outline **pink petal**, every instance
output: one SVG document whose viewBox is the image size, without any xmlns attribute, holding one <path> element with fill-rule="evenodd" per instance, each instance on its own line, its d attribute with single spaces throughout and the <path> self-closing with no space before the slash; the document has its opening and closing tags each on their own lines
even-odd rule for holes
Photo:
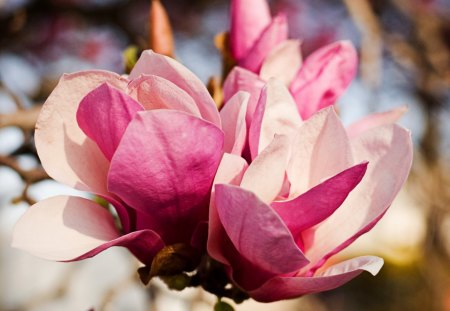
<svg viewBox="0 0 450 311">
<path fill-rule="evenodd" d="M 127 80 L 116 74 L 104 71 L 86 71 L 63 76 L 45 103 L 37 122 L 35 135 L 36 147 L 43 166 L 48 174 L 53 178 L 72 187 L 82 190 L 110 196 L 106 189 L 106 178 L 109 166 L 109 162 L 95 143 L 87 137 L 79 127 L 76 119 L 76 115 L 80 101 L 91 91 L 106 82 L 120 90 L 126 89 Z"/>
<path fill-rule="evenodd" d="M 280 80 L 287 86 L 289 86 L 299 69 L 302 63 L 302 58 L 300 48 L 301 41 L 297 40 L 286 40 L 273 49 L 264 60 L 261 68 L 260 75 L 261 78 L 266 81 L 273 77 L 274 77 Z"/>
<path fill-rule="evenodd" d="M 356 51 L 351 43 L 346 41 L 341 41 L 326 46 L 316 51 L 305 60 L 297 76 L 292 83 L 290 89 L 295 98 L 299 110 L 303 119 L 307 119 L 315 112 L 323 108 L 334 104 L 339 97 L 347 88 L 355 76 L 357 71 L 357 55 Z"/>
<path fill-rule="evenodd" d="M 292 236 L 287 228 L 279 217 L 270 206 L 261 201 L 252 193 L 236 186 L 221 184 L 215 185 L 215 200 L 216 206 L 220 220 L 225 230 L 237 251 L 248 261 L 266 271 L 276 274 L 281 274 L 290 273 L 296 271 L 309 262 L 295 243 Z"/>
<path fill-rule="evenodd" d="M 373 275 L 377 275 L 383 264 L 383 259 L 372 256 L 365 256 L 356 258 L 342 262 L 330 267 L 321 274 L 313 277 L 277 277 L 270 280 L 258 289 L 249 292 L 250 296 L 256 300 L 262 302 L 270 302 L 280 300 L 289 299 L 302 296 L 308 294 L 316 293 L 330 290 L 341 286 L 365 271 L 367 271 Z"/>
<path fill-rule="evenodd" d="M 245 118 L 250 94 L 240 91 L 228 101 L 220 112 L 222 127 L 225 135 L 224 148 L 225 152 L 241 155 L 245 145 L 247 136 L 247 128 Z"/>
<path fill-rule="evenodd" d="M 202 117 L 196 103 L 190 95 L 185 91 L 170 81 L 158 76 L 152 75 L 141 75 L 140 77 L 134 80 L 129 84 L 128 89 L 131 95 L 137 99 L 139 103 L 143 105 L 146 110 L 159 109 L 171 109 L 185 112 L 193 115 L 197 117 Z"/>
<path fill-rule="evenodd" d="M 77 197 L 57 196 L 42 201 L 30 207 L 17 223 L 14 230 L 12 246 L 29 252 L 34 255 L 50 260 L 67 261 L 80 260 L 91 257 L 112 246 L 123 246 L 129 248 L 139 259 L 147 262 L 164 246 L 158 235 L 150 230 L 131 233 L 120 237 L 111 214 L 104 208 L 89 200 Z"/>
<path fill-rule="evenodd" d="M 388 125 L 365 132 L 352 141 L 353 150 L 356 161 L 369 160 L 369 165 L 365 177 L 357 187 L 353 190 L 340 208 L 326 220 L 315 228 L 305 231 L 303 235 L 307 254 L 311 261 L 311 272 L 319 267 L 330 257 L 349 245 L 358 237 L 372 228 L 384 214 L 401 188 L 407 177 L 412 163 L 412 145 L 409 131 L 395 125 Z"/>
<path fill-rule="evenodd" d="M 347 127 L 347 132 L 350 138 L 356 137 L 365 131 L 369 130 L 373 128 L 394 123 L 397 121 L 407 112 L 408 108 L 404 106 L 392 110 L 380 113 L 375 113 L 361 119 Z"/>
<path fill-rule="evenodd" d="M 292 155 L 287 167 L 287 173 L 291 186 L 291 193 L 290 197 L 295 197 L 320 183 L 324 179 L 336 175 L 354 164 L 352 156 L 351 146 L 344 127 L 332 107 L 321 110 L 315 114 L 298 129 L 292 144 Z"/>
<path fill-rule="evenodd" d="M 252 158 L 255 158 L 273 139 L 276 134 L 290 136 L 301 125 L 302 121 L 299 115 L 294 101 L 288 90 L 281 81 L 271 78 L 263 89 L 249 129 L 249 144 Z"/>
<path fill-rule="evenodd" d="M 198 77 L 195 76 L 191 71 L 175 60 L 169 57 L 155 53 L 150 50 L 145 50 L 142 54 L 129 76 L 131 80 L 137 79 L 142 74 L 159 76 L 172 82 L 193 98 L 203 118 L 215 124 L 220 128 L 220 116 L 214 101 L 205 86 Z"/>
<path fill-rule="evenodd" d="M 152 229 L 161 234 L 166 242 L 179 242 L 180 236 L 188 240 L 198 222 L 207 218 L 207 202 L 213 179 L 222 156 L 223 138 L 223 132 L 213 124 L 187 114 L 171 110 L 153 110 L 138 113 L 127 129 L 111 162 L 111 166 L 108 178 L 108 186 L 111 192 L 115 193 L 130 206 L 150 216 L 151 223 L 148 228 Z"/>
<path fill-rule="evenodd" d="M 215 204 L 214 190 L 211 195 L 209 214 L 209 225 L 207 249 L 210 256 L 224 264 L 228 264 L 228 261 L 225 257 L 224 253 L 227 253 L 226 245 L 227 245 L 228 238 L 219 218 Z M 248 166 L 246 161 L 239 156 L 231 154 L 225 153 L 220 164 L 215 177 L 214 184 L 223 183 L 234 185 L 239 185 L 245 171 Z"/>
<path fill-rule="evenodd" d="M 80 103 L 77 113 L 77 120 L 80 127 L 87 136 L 97 143 L 97 144 L 107 159 L 111 159 L 129 123 L 137 112 L 143 110 L 142 106 L 127 95 L 105 83 L 103 83 L 84 97 Z"/>
<path fill-rule="evenodd" d="M 241 183 L 241 187 L 255 193 L 263 202 L 268 203 L 272 202 L 279 194 L 283 188 L 285 177 L 285 173 L 287 162 L 290 152 L 290 141 L 288 137 L 276 135 L 273 140 L 252 162 L 244 175 Z"/>
<path fill-rule="evenodd" d="M 230 14 L 231 18 L 230 33 L 230 43 L 232 56 L 237 60 L 239 60 L 246 56 L 251 48 L 253 46 L 264 30 L 271 23 L 271 16 L 268 4 L 266 0 L 231 0 L 231 10 Z"/>
<path fill-rule="evenodd" d="M 259 76 L 243 68 L 239 67 L 234 67 L 232 71 L 228 75 L 223 85 L 224 101 L 226 103 L 239 91 L 244 91 L 250 94 L 250 98 L 248 104 L 246 119 L 247 125 L 250 125 L 260 96 L 261 91 L 265 84 L 265 82 L 260 79 Z"/>
<path fill-rule="evenodd" d="M 336 209 L 340 207 L 349 194 L 359 183 L 363 177 L 366 171 L 368 162 L 365 162 L 354 166 L 330 178 L 296 198 L 289 201 L 273 202 L 271 205 L 284 221 L 294 237 L 297 237 L 302 231 L 319 223 L 327 218 L 334 213 Z"/>
<path fill-rule="evenodd" d="M 288 35 L 288 27 L 286 15 L 280 14 L 273 18 L 272 22 L 266 28 L 250 50 L 244 58 L 238 62 L 238 65 L 255 73 L 259 73 L 264 60 L 271 51 L 279 44 L 287 39 Z"/>
</svg>

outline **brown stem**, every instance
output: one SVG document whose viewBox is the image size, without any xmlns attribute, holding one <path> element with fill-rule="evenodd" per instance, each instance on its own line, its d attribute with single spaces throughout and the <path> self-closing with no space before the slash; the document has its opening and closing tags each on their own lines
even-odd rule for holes
<svg viewBox="0 0 450 311">
<path fill-rule="evenodd" d="M 382 54 L 383 46 L 381 26 L 378 19 L 373 10 L 369 1 L 367 0 L 343 0 L 351 16 L 362 36 L 361 56 L 362 72 L 362 78 L 372 86 L 377 87 L 380 81 L 382 66 Z"/>
<path fill-rule="evenodd" d="M 29 131 L 34 130 L 36 122 L 42 106 L 40 104 L 29 109 L 22 109 L 10 114 L 0 114 L 0 128 L 11 126 L 15 126 L 25 131 Z"/>
</svg>

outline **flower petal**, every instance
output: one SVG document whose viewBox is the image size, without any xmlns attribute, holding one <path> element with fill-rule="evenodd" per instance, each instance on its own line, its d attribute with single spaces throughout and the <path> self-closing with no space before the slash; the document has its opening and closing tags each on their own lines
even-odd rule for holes
<svg viewBox="0 0 450 311">
<path fill-rule="evenodd" d="M 17 223 L 14 230 L 12 246 L 25 250 L 35 255 L 49 260 L 68 261 L 79 260 L 91 257 L 112 246 L 123 246 L 128 248 L 141 260 L 148 260 L 152 257 L 164 246 L 158 235 L 150 230 L 131 233 L 121 237 L 115 227 L 113 216 L 105 208 L 89 200 L 77 197 L 57 196 L 42 201 L 30 207 Z"/>
<path fill-rule="evenodd" d="M 181 112 L 170 110 L 141 111 L 129 125 L 117 150 L 111 162 L 111 166 L 108 178 L 108 187 L 110 191 L 116 194 L 130 206 L 150 216 L 152 223 L 150 228 L 161 234 L 166 242 L 179 242 L 178 239 L 184 235 L 188 240 L 198 222 L 207 218 L 207 207 L 204 201 L 209 199 L 209 194 L 214 177 L 222 155 L 223 139 L 223 132 L 214 125 L 203 120 Z"/>
<path fill-rule="evenodd" d="M 299 128 L 292 144 L 292 155 L 287 167 L 287 173 L 291 186 L 291 193 L 290 197 L 295 197 L 320 183 L 324 179 L 335 175 L 353 165 L 352 150 L 344 127 L 332 107 L 321 110 L 316 113 Z"/>
<path fill-rule="evenodd" d="M 224 152 L 241 155 L 245 145 L 247 137 L 247 128 L 245 120 L 248 102 L 251 94 L 240 91 L 228 101 L 220 112 L 222 127 L 225 135 L 224 148 Z"/>
<path fill-rule="evenodd" d="M 250 296 L 256 300 L 262 302 L 268 302 L 299 297 L 303 295 L 321 292 L 333 289 L 343 285 L 363 272 L 367 271 L 373 275 L 377 275 L 383 264 L 383 259 L 372 256 L 364 256 L 342 262 L 330 267 L 321 274 L 313 277 L 277 277 L 270 280 L 258 289 L 249 292 Z"/>
<path fill-rule="evenodd" d="M 288 28 L 287 19 L 285 15 L 279 14 L 272 19 L 272 21 L 266 28 L 250 50 L 247 55 L 238 62 L 238 65 L 251 71 L 257 73 L 259 73 L 264 60 L 271 51 L 279 44 L 287 39 L 288 35 Z"/>
<path fill-rule="evenodd" d="M 76 119 L 76 115 L 79 104 L 85 95 L 103 83 L 107 82 L 120 90 L 125 89 L 128 81 L 116 74 L 104 71 L 85 71 L 63 76 L 54 90 L 44 104 L 37 122 L 35 135 L 36 147 L 43 166 L 48 174 L 58 181 L 80 190 L 93 192 L 99 194 L 109 195 L 106 189 L 106 177 L 109 166 L 109 162 L 95 143 L 87 137 L 79 127 Z"/>
<path fill-rule="evenodd" d="M 236 249 L 242 256 L 255 265 L 266 271 L 277 274 L 293 273 L 309 262 L 295 243 L 292 236 L 287 228 L 279 217 L 272 208 L 260 200 L 252 193 L 239 187 L 231 185 L 219 184 L 215 186 L 215 201 L 219 217 L 224 228 Z"/>
<path fill-rule="evenodd" d="M 273 77 L 274 77 L 280 80 L 287 86 L 289 86 L 301 66 L 302 58 L 300 48 L 301 41 L 297 40 L 286 40 L 273 49 L 267 57 L 265 58 L 261 68 L 260 75 L 261 78 L 266 81 Z"/>
<path fill-rule="evenodd" d="M 250 125 L 260 96 L 261 91 L 265 84 L 265 82 L 260 79 L 258 75 L 257 75 L 252 72 L 240 67 L 235 66 L 232 70 L 228 75 L 223 85 L 224 101 L 226 103 L 239 91 L 244 91 L 250 94 L 250 99 L 249 99 L 246 117 L 246 121 L 248 126 Z"/>
<path fill-rule="evenodd" d="M 241 187 L 247 190 L 254 192 L 263 202 L 268 203 L 272 202 L 279 194 L 283 187 L 285 179 L 287 162 L 290 152 L 290 140 L 287 136 L 276 135 L 273 140 L 251 163 L 244 175 L 241 183 Z"/>
<path fill-rule="evenodd" d="M 347 127 L 347 132 L 350 138 L 356 137 L 365 131 L 369 130 L 373 128 L 394 123 L 400 119 L 407 111 L 409 109 L 405 106 L 402 106 L 395 109 L 380 113 L 375 113 L 365 117 L 361 119 Z"/>
<path fill-rule="evenodd" d="M 313 226 L 324 220 L 334 213 L 336 209 L 340 207 L 349 194 L 359 183 L 363 177 L 366 171 L 368 162 L 365 162 L 354 166 L 330 178 L 311 189 L 305 193 L 289 201 L 273 202 L 271 205 L 283 220 L 295 238 L 304 230 Z"/>
<path fill-rule="evenodd" d="M 130 74 L 129 79 L 134 80 L 143 74 L 160 76 L 162 78 L 169 80 L 182 89 L 194 99 L 203 118 L 215 124 L 220 128 L 220 116 L 214 101 L 205 86 L 198 77 L 195 76 L 191 71 L 175 60 L 169 57 L 155 53 L 150 50 L 144 51 Z"/>
<path fill-rule="evenodd" d="M 230 44 L 232 56 L 237 60 L 239 60 L 246 56 L 251 48 L 253 46 L 264 30 L 271 23 L 271 16 L 268 4 L 266 0 L 231 0 L 231 10 L 230 15 L 231 19 L 230 32 Z"/>
<path fill-rule="evenodd" d="M 142 106 L 137 102 L 127 95 L 106 83 L 103 83 L 84 97 L 80 103 L 77 113 L 77 118 L 78 124 L 85 134 L 94 141 L 95 141 L 107 159 L 111 159 L 129 123 L 137 112 L 143 110 Z"/>
<path fill-rule="evenodd" d="M 357 187 L 353 190 L 340 208 L 326 220 L 314 228 L 308 230 L 303 233 L 306 252 L 311 260 L 311 272 L 319 267 L 330 257 L 349 245 L 358 237 L 372 228 L 385 213 L 407 178 L 412 162 L 412 146 L 410 132 L 396 125 L 388 125 L 364 132 L 359 137 L 352 141 L 352 145 L 356 161 L 369 160 L 369 165 L 365 177 Z"/>
<path fill-rule="evenodd" d="M 249 145 L 252 158 L 254 158 L 272 141 L 275 134 L 282 135 L 290 135 L 301 125 L 302 121 L 299 115 L 294 101 L 288 90 L 281 81 L 271 78 L 263 89 L 249 129 Z"/>
<path fill-rule="evenodd" d="M 196 103 L 190 95 L 185 91 L 170 81 L 158 76 L 152 75 L 141 75 L 140 77 L 134 80 L 129 84 L 128 89 L 129 93 L 138 100 L 138 101 L 146 110 L 159 109 L 171 109 L 185 112 L 193 115 L 197 117 L 202 117 Z"/>
<path fill-rule="evenodd" d="M 209 214 L 208 242 L 207 245 L 208 253 L 210 256 L 224 264 L 229 264 L 224 255 L 227 251 L 226 247 L 228 238 L 224 229 L 221 223 L 215 206 L 214 187 L 211 196 Z M 223 156 L 215 177 L 214 184 L 224 183 L 234 185 L 239 185 L 245 171 L 248 166 L 247 162 L 239 156 L 226 153 Z"/>
<path fill-rule="evenodd" d="M 326 46 L 316 51 L 306 59 L 296 77 L 293 81 L 290 88 L 291 92 L 294 96 L 303 119 L 309 118 L 312 114 L 321 109 L 334 104 L 338 98 L 347 88 L 355 76 L 357 69 L 357 54 L 355 49 L 351 43 L 346 41 L 341 41 Z"/>
</svg>

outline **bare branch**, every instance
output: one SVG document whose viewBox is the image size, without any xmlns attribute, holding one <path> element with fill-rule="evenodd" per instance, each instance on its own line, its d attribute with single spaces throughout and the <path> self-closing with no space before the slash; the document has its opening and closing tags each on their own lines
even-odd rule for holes
<svg viewBox="0 0 450 311">
<path fill-rule="evenodd" d="M 363 79 L 369 83 L 370 85 L 375 87 L 379 85 L 381 76 L 382 64 L 382 54 L 383 46 L 381 26 L 368 0 L 343 0 L 351 16 L 362 35 L 361 58 L 361 67 Z"/>
</svg>

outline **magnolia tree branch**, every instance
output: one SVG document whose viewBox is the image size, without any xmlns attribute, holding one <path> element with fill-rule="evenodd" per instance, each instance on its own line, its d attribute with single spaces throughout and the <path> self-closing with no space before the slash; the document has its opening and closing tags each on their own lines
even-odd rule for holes
<svg viewBox="0 0 450 311">
<path fill-rule="evenodd" d="M 347 8 L 351 17 L 356 25 L 362 36 L 361 57 L 361 67 L 363 79 L 371 85 L 375 87 L 379 85 L 382 73 L 382 53 L 383 49 L 382 32 L 379 21 L 373 10 L 369 1 L 367 0 L 343 0 L 343 1 Z"/>
<path fill-rule="evenodd" d="M 8 127 L 13 126 L 17 127 L 25 131 L 30 131 L 34 130 L 36 122 L 42 106 L 40 105 L 36 105 L 31 108 L 27 109 L 21 109 L 13 113 L 7 114 L 0 114 L 0 128 Z"/>
<path fill-rule="evenodd" d="M 5 166 L 10 168 L 16 172 L 21 178 L 25 183 L 25 185 L 21 195 L 18 197 L 13 199 L 13 203 L 18 203 L 23 201 L 31 205 L 37 203 L 33 199 L 29 197 L 28 192 L 29 187 L 33 184 L 40 181 L 50 178 L 46 172 L 41 168 L 36 168 L 28 170 L 22 169 L 18 163 L 13 157 L 0 155 L 0 166 Z"/>
<path fill-rule="evenodd" d="M 24 181 L 28 184 L 30 184 L 38 182 L 50 178 L 46 172 L 41 168 L 36 168 L 28 170 L 26 170 L 22 169 L 16 160 L 11 157 L 4 156 L 0 155 L 0 165 L 6 166 L 14 170 L 22 179 Z"/>
</svg>

